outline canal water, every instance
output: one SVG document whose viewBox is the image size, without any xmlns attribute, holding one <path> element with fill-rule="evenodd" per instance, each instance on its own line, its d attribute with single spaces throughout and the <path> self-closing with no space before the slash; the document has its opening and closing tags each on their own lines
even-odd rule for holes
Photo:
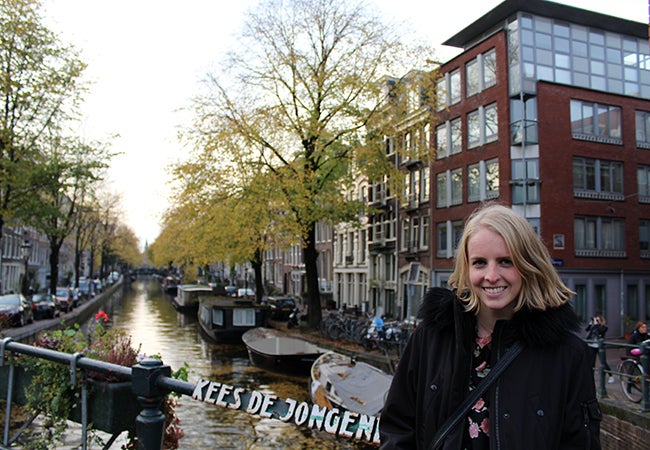
<svg viewBox="0 0 650 450">
<path fill-rule="evenodd" d="M 215 381 L 299 401 L 310 401 L 307 378 L 287 376 L 266 371 L 250 364 L 244 345 L 219 345 L 211 342 L 200 333 L 196 317 L 177 312 L 171 304 L 169 296 L 164 294 L 157 280 L 139 277 L 124 292 L 124 296 L 106 305 L 106 311 L 111 318 L 113 327 L 128 331 L 135 345 L 142 344 L 142 353 L 149 355 L 159 354 L 163 362 L 175 370 L 185 363 L 189 365 L 189 382 L 194 383 L 201 379 Z M 331 436 L 271 419 L 263 419 L 202 402 L 182 396 L 176 409 L 185 435 L 180 442 L 180 449 L 218 448 L 223 449 L 353 449 L 368 448 L 362 444 L 336 440 Z"/>
</svg>

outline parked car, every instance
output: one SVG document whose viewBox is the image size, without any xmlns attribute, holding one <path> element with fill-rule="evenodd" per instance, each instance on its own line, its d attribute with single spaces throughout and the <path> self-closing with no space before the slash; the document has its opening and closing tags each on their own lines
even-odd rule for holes
<svg viewBox="0 0 650 450">
<path fill-rule="evenodd" d="M 22 326 L 33 321 L 33 315 L 31 303 L 23 294 L 7 294 L 0 296 L 0 323 L 15 326 Z"/>
<path fill-rule="evenodd" d="M 296 307 L 296 303 L 294 299 L 290 297 L 268 297 L 268 303 L 270 311 L 270 318 L 276 320 L 288 320 L 291 313 Z"/>
<path fill-rule="evenodd" d="M 255 293 L 253 289 L 249 288 L 238 288 L 236 296 L 239 297 L 254 297 Z"/>
<path fill-rule="evenodd" d="M 236 296 L 237 292 L 237 287 L 235 286 L 225 286 L 224 291 L 225 289 L 225 295 L 230 296 Z"/>
<path fill-rule="evenodd" d="M 73 299 L 72 292 L 69 288 L 63 287 L 57 287 L 55 292 L 55 296 L 60 306 L 61 311 L 68 312 L 73 308 Z"/>
<path fill-rule="evenodd" d="M 59 316 L 61 311 L 60 306 L 55 296 L 48 294 L 34 294 L 32 297 L 32 304 L 33 318 L 36 320 L 40 319 L 53 318 Z"/>
<path fill-rule="evenodd" d="M 81 300 L 88 300 L 94 297 L 95 293 L 93 285 L 90 281 L 84 279 L 80 279 L 77 289 Z"/>
</svg>

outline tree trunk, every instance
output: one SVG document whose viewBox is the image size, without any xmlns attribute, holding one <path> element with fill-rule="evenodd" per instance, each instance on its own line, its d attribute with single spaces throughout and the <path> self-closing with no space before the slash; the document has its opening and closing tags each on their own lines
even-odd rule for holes
<svg viewBox="0 0 650 450">
<path fill-rule="evenodd" d="M 315 241 L 315 223 L 312 223 L 309 228 L 305 245 L 303 249 L 303 261 L 305 265 L 307 288 L 308 303 L 309 307 L 308 312 L 308 324 L 310 328 L 317 329 L 321 321 L 322 316 L 321 309 L 320 293 L 318 279 L 318 266 L 317 268 L 318 253 Z"/>
<path fill-rule="evenodd" d="M 59 251 L 61 246 L 51 242 L 50 245 L 50 255 L 49 259 L 50 265 L 50 292 L 55 295 L 58 282 Z"/>
</svg>

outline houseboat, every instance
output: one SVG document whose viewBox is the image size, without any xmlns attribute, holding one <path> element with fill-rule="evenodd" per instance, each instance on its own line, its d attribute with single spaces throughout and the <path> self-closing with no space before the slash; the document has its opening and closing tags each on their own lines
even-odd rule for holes
<svg viewBox="0 0 650 450">
<path fill-rule="evenodd" d="M 212 295 L 212 288 L 206 285 L 190 284 L 182 284 L 177 286 L 177 295 L 172 300 L 173 307 L 181 312 L 188 313 L 196 313 L 199 306 L 199 297 L 201 296 Z"/>
<path fill-rule="evenodd" d="M 268 315 L 268 307 L 255 302 L 253 298 L 242 298 L 219 296 L 201 296 L 199 299 L 198 320 L 201 331 L 210 339 L 217 343 L 242 343 L 242 335 L 247 331 L 254 328 L 266 326 Z"/>
</svg>

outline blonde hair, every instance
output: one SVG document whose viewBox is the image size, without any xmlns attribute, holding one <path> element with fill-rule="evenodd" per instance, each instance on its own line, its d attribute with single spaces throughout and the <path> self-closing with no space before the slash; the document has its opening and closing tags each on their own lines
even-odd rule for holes
<svg viewBox="0 0 650 450">
<path fill-rule="evenodd" d="M 522 278 L 522 288 L 518 295 L 514 309 L 515 312 L 526 306 L 531 309 L 543 310 L 560 306 L 566 303 L 574 293 L 564 284 L 553 266 L 547 249 L 529 223 L 522 217 L 509 208 L 499 204 L 489 203 L 475 210 L 467 219 L 459 245 L 454 270 L 449 279 L 450 288 L 456 289 L 458 298 L 466 303 L 466 310 L 478 313 L 480 306 L 480 300 L 472 288 L 469 278 L 468 240 L 481 228 L 487 228 L 497 233 L 504 239 L 514 266 Z"/>
</svg>

